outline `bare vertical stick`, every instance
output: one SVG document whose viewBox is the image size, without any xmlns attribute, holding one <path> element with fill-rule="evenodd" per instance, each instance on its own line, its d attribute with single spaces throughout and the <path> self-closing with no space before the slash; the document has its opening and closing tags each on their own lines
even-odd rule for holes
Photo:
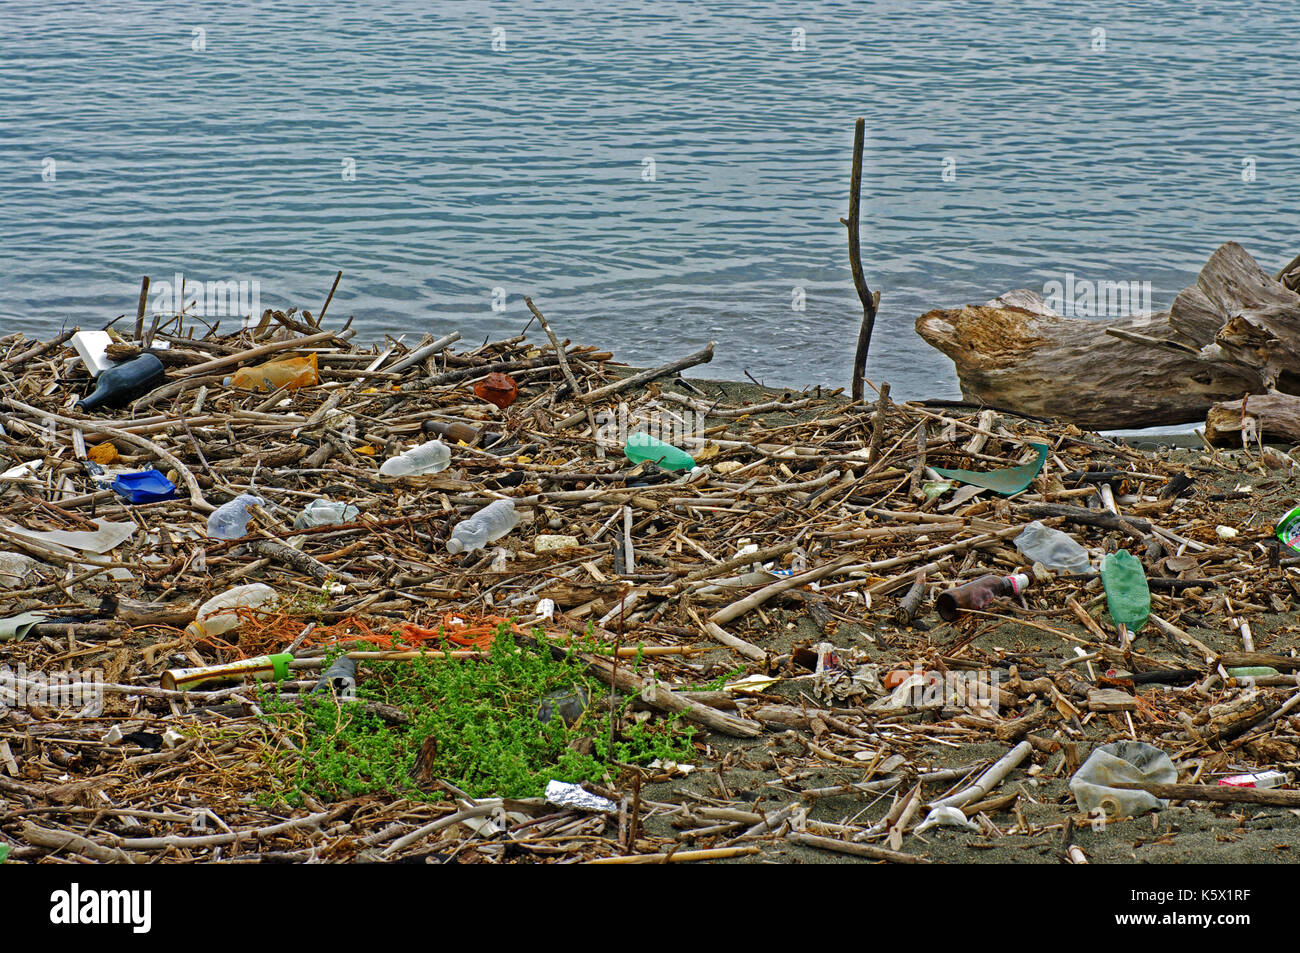
<svg viewBox="0 0 1300 953">
<path fill-rule="evenodd" d="M 338 270 L 330 291 L 324 304 L 315 322 L 315 327 L 320 327 L 333 296 L 341 279 L 342 271 Z"/>
<path fill-rule="evenodd" d="M 909 491 L 912 498 L 917 499 L 922 498 L 922 481 L 926 465 L 926 452 L 928 437 L 927 424 L 923 421 L 918 425 L 916 443 L 916 459 L 911 473 Z"/>
<path fill-rule="evenodd" d="M 144 326 L 144 319 L 147 302 L 147 296 L 150 280 L 148 276 L 143 276 L 137 310 L 134 340 L 138 342 L 143 340 Z"/>
<path fill-rule="evenodd" d="M 572 370 L 568 363 L 564 348 L 545 318 L 535 306 L 530 297 L 525 296 L 524 301 L 547 335 L 557 356 L 562 371 L 575 398 L 584 405 L 593 440 L 597 438 L 597 428 L 593 412 L 587 404 L 587 398 L 580 387 Z M 597 442 L 597 451 L 603 451 L 601 445 Z"/>
<path fill-rule="evenodd" d="M 864 142 L 865 122 L 862 117 L 856 121 L 848 219 L 844 223 L 848 230 L 850 265 L 855 287 L 863 306 L 863 316 L 854 361 L 852 381 L 852 400 L 857 401 L 862 400 L 865 369 L 878 306 L 879 293 L 873 295 L 866 282 L 861 261 L 859 235 L 860 195 L 862 158 Z"/>
<path fill-rule="evenodd" d="M 869 466 L 874 466 L 879 458 L 884 434 L 886 413 L 889 405 L 889 399 L 890 385 L 885 381 L 880 387 L 877 408 L 873 417 L 873 426 L 870 450 L 868 461 Z"/>
<path fill-rule="evenodd" d="M 634 574 L 634 552 L 632 540 L 632 534 L 633 515 L 631 506 L 624 506 L 624 525 L 623 529 L 625 564 L 625 570 L 628 575 Z"/>
</svg>

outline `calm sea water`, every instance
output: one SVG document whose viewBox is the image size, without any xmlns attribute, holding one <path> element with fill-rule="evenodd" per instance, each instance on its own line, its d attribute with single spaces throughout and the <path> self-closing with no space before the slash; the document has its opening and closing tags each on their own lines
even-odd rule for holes
<svg viewBox="0 0 1300 953">
<path fill-rule="evenodd" d="M 867 118 L 862 237 L 868 282 L 883 294 L 868 374 L 904 397 L 957 395 L 952 365 L 911 330 L 918 314 L 1056 280 L 1151 280 L 1154 307 L 1166 307 L 1219 242 L 1238 239 L 1271 271 L 1300 251 L 1300 158 L 1295 131 L 1300 85 L 1292 3 L 843 2 L 535 3 L 70 3 L 6 0 L 0 7 L 0 329 L 48 335 L 67 322 L 91 328 L 135 307 L 140 278 L 258 282 L 261 306 L 296 304 L 318 312 L 337 268 L 345 273 L 330 316 L 354 315 L 363 338 L 458 329 L 469 339 L 517 332 L 528 320 L 521 296 L 530 294 L 560 332 L 642 365 L 718 340 L 711 376 L 753 376 L 771 383 L 847 383 L 860 313 L 847 266 L 844 216 L 854 118 Z"/>
</svg>

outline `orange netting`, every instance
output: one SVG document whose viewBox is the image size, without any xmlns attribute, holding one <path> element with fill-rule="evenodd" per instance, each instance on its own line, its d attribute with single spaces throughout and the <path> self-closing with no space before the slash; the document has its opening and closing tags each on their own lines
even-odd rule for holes
<svg viewBox="0 0 1300 953">
<path fill-rule="evenodd" d="M 387 650 L 420 647 L 441 639 L 459 646 L 485 649 L 491 645 L 503 625 L 511 632 L 523 634 L 523 630 L 508 618 L 488 615 L 469 618 L 448 612 L 437 627 L 429 628 L 404 622 L 395 630 L 385 625 L 386 631 L 376 631 L 360 618 L 349 617 L 329 625 L 317 624 L 300 641 L 301 646 L 327 646 L 351 642 L 365 642 Z M 235 658 L 242 659 L 279 651 L 299 637 L 305 626 L 304 620 L 284 612 L 267 612 L 242 607 L 235 610 L 241 620 L 236 639 L 233 643 L 218 635 L 203 636 L 196 642 L 228 653 Z"/>
</svg>

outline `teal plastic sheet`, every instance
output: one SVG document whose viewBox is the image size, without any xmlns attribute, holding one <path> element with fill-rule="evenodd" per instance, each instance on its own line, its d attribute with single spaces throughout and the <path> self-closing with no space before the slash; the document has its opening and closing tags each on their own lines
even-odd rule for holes
<svg viewBox="0 0 1300 953">
<path fill-rule="evenodd" d="M 30 629 L 37 624 L 46 621 L 47 613 L 40 611 L 29 611 L 16 616 L 0 619 L 0 642 L 11 640 L 22 640 Z"/>
<path fill-rule="evenodd" d="M 1029 444 L 1038 453 L 1035 461 L 1014 467 L 984 472 L 955 469 L 933 468 L 936 473 L 945 478 L 984 488 L 1009 497 L 1024 490 L 1041 471 L 1050 448 L 1043 444 Z"/>
</svg>

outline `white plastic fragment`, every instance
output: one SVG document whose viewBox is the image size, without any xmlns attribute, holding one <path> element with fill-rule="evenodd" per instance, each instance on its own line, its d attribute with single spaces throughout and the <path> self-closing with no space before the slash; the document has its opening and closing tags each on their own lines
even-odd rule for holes
<svg viewBox="0 0 1300 953">
<path fill-rule="evenodd" d="M 976 832 L 980 832 L 980 827 L 969 820 L 961 809 L 955 807 L 939 806 L 931 809 L 925 820 L 915 828 L 915 833 L 919 834 L 931 828 L 939 826 L 956 827 Z"/>
</svg>

